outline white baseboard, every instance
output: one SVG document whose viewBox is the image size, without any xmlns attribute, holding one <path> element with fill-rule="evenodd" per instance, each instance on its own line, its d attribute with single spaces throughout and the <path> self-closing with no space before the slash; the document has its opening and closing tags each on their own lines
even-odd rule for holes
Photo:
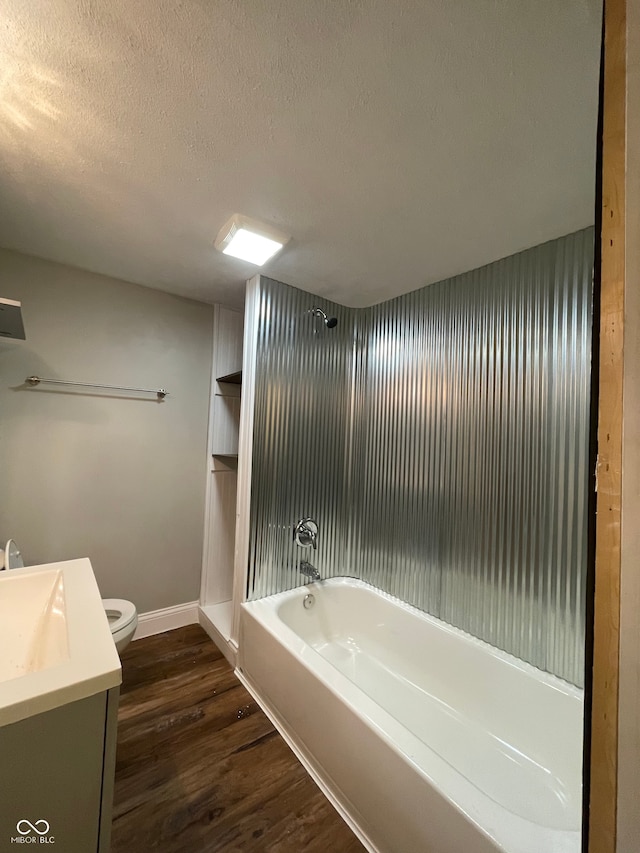
<svg viewBox="0 0 640 853">
<path fill-rule="evenodd" d="M 198 602 L 194 601 L 144 613 L 139 615 L 137 628 L 133 638 L 134 641 L 177 628 L 198 623 Z"/>
</svg>

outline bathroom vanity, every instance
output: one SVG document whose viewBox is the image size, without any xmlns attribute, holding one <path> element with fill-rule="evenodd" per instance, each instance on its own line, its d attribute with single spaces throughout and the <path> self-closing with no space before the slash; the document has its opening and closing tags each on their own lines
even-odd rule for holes
<svg viewBox="0 0 640 853">
<path fill-rule="evenodd" d="M 0 811 L 0 850 L 10 850 L 16 844 L 50 844 L 64 853 L 109 853 L 115 755 L 117 714 L 121 668 L 89 559 L 83 559 L 0 573 L 0 641 L 3 651 L 0 667 L 0 781 L 2 800 Z"/>
</svg>

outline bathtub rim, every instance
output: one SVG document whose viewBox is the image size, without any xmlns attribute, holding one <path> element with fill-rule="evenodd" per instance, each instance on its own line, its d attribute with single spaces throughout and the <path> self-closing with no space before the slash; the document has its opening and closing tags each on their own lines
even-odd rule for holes
<svg viewBox="0 0 640 853">
<path fill-rule="evenodd" d="M 559 842 L 553 851 L 577 853 L 580 849 L 581 829 L 553 829 L 515 814 L 494 800 L 458 771 L 324 658 L 280 618 L 274 602 L 303 597 L 308 592 L 317 594 L 321 585 L 358 587 L 383 598 L 456 637 L 461 637 L 502 661 L 528 673 L 536 679 L 583 702 L 583 693 L 581 689 L 447 623 L 359 579 L 341 576 L 317 582 L 312 582 L 241 605 L 241 623 L 246 615 L 257 622 L 300 665 L 322 683 L 337 701 L 345 705 L 371 731 L 416 772 L 422 780 L 439 792 L 464 820 L 468 822 L 499 851 L 510 850 L 504 846 L 505 835 L 516 837 L 524 832 L 528 835 L 539 836 L 544 845 L 553 837 Z M 337 810 L 346 820 L 365 846 L 373 844 L 341 800 L 340 794 L 350 803 L 347 794 L 333 791 L 330 771 L 316 765 L 312 755 L 302 740 L 286 721 L 244 667 L 243 642 L 241 642 L 236 673 Z M 478 816 L 492 815 L 501 828 L 496 835 L 493 821 L 485 826 Z M 378 847 L 368 846 L 375 853 Z"/>
<path fill-rule="evenodd" d="M 540 668 L 467 632 L 462 629 L 407 602 L 361 579 L 346 574 L 303 584 L 281 592 L 249 601 L 242 602 L 241 607 L 250 611 L 259 610 L 278 599 L 283 601 L 287 598 L 293 598 L 302 592 L 314 594 L 325 587 L 336 587 L 345 586 L 367 590 L 397 606 L 402 610 L 412 614 L 450 635 L 461 638 L 483 650 L 486 654 L 528 674 L 550 687 L 557 689 L 584 703 L 584 689 L 554 674 Z M 288 625 L 280 620 L 285 628 L 291 632 L 293 636 L 298 636 Z"/>
</svg>

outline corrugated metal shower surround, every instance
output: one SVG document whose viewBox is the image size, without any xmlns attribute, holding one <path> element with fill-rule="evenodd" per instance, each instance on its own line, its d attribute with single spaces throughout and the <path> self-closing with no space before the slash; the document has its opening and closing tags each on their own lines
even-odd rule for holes
<svg viewBox="0 0 640 853">
<path fill-rule="evenodd" d="M 593 242 L 595 232 L 590 228 L 368 309 L 348 309 L 271 280 L 261 278 L 254 433 L 249 598 L 254 599 L 304 583 L 297 569 L 300 559 L 309 559 L 325 577 L 348 574 L 362 579 L 490 643 L 579 685 L 583 682 Z M 303 551 L 293 543 L 293 524 L 306 515 L 319 521 L 318 551 Z M 314 305 L 339 318 L 333 330 L 308 312 Z"/>
</svg>

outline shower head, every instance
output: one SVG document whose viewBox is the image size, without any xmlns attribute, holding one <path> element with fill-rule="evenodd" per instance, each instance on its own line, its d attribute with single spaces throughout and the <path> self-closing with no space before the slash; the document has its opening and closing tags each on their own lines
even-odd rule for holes
<svg viewBox="0 0 640 853">
<path fill-rule="evenodd" d="M 327 317 L 326 313 L 320 308 L 314 307 L 311 312 L 314 316 L 318 316 L 322 318 L 327 328 L 331 329 L 336 327 L 338 322 L 337 317 Z"/>
</svg>

